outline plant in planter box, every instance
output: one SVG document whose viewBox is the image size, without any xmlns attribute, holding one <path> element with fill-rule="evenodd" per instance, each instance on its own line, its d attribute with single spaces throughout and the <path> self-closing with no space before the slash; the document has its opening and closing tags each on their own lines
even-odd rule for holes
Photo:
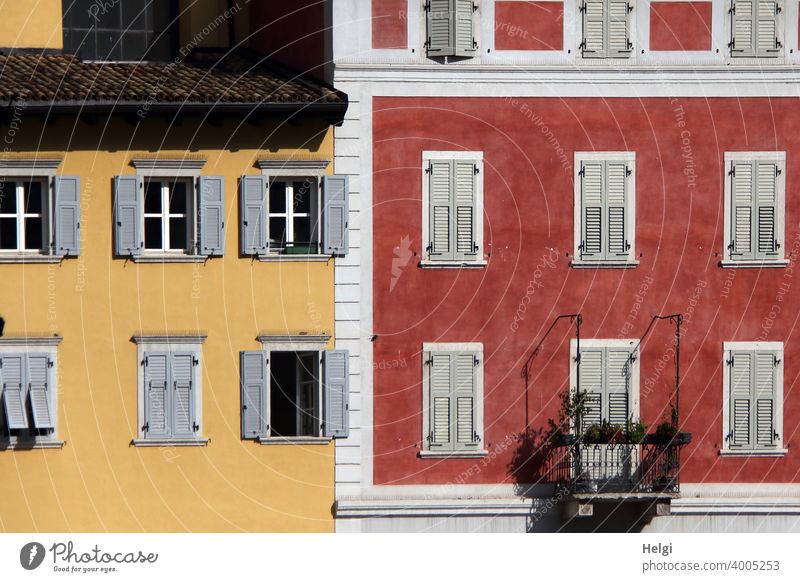
<svg viewBox="0 0 800 582">
<path fill-rule="evenodd" d="M 630 444 L 640 444 L 642 441 L 647 430 L 647 426 L 641 422 L 635 421 L 635 422 L 629 419 L 627 425 L 627 439 Z"/>
<path fill-rule="evenodd" d="M 590 424 L 585 430 L 583 434 L 583 440 L 588 443 L 599 443 L 603 442 L 603 427 L 599 424 Z"/>
<path fill-rule="evenodd" d="M 601 428 L 602 442 L 610 444 L 621 444 L 626 442 L 625 427 L 613 424 L 607 421 L 603 421 Z"/>
<path fill-rule="evenodd" d="M 563 437 L 571 432 L 572 424 L 583 415 L 585 405 L 586 391 L 582 392 L 567 390 L 561 396 L 561 404 L 556 421 L 548 418 L 549 429 L 547 435 L 549 442 L 554 445 L 558 444 L 563 438 Z"/>
</svg>

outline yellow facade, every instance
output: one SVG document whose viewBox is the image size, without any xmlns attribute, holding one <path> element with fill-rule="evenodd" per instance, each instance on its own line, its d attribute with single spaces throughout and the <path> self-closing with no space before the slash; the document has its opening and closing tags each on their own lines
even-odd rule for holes
<svg viewBox="0 0 800 582">
<path fill-rule="evenodd" d="M 62 12 L 62 0 L 0 0 L 0 48 L 36 48 L 61 49 L 63 44 L 61 20 Z"/>
<path fill-rule="evenodd" d="M 244 174 L 259 174 L 256 159 L 310 158 L 332 160 L 332 130 L 322 121 L 293 125 L 245 124 L 233 119 L 216 125 L 187 121 L 175 126 L 153 117 L 137 126 L 118 118 L 91 124 L 66 116 L 45 127 L 38 119 L 23 117 L 9 156 L 64 158 L 57 172 L 82 177 L 82 255 L 53 264 L 0 264 L 0 316 L 6 320 L 4 336 L 63 335 L 58 351 L 58 437 L 67 444 L 57 450 L 0 451 L 0 531 L 210 532 L 215 531 L 333 531 L 334 444 L 263 445 L 240 438 L 239 351 L 261 349 L 256 335 L 298 332 L 333 334 L 333 262 L 262 262 L 239 256 L 238 178 Z M 207 160 L 200 174 L 225 176 L 226 213 L 226 256 L 201 263 L 137 263 L 113 257 L 112 176 L 135 173 L 131 159 L 157 155 L 162 158 L 198 157 Z M 131 442 L 137 435 L 137 348 L 130 338 L 139 334 L 200 333 L 208 335 L 202 349 L 202 434 L 211 441 L 204 447 L 135 447 Z"/>
</svg>

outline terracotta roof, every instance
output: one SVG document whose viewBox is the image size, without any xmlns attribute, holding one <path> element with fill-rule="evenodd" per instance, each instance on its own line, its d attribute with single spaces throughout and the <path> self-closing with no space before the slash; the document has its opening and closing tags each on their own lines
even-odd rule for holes
<svg viewBox="0 0 800 582">
<path fill-rule="evenodd" d="M 267 110 L 283 109 L 345 111 L 348 96 L 323 83 L 297 74 L 252 51 L 239 49 L 231 52 L 221 49 L 198 49 L 181 62 L 102 63 L 85 62 L 70 54 L 19 53 L 0 54 L 0 103 L 8 106 L 13 102 L 25 101 L 26 107 L 62 109 L 106 109 L 121 110 L 139 108 L 146 103 L 151 110 L 201 109 L 250 111 L 255 108 Z"/>
</svg>

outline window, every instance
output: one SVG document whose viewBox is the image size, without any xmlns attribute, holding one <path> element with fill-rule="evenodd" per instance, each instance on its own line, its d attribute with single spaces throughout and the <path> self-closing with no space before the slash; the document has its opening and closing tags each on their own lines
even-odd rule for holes
<svg viewBox="0 0 800 582">
<path fill-rule="evenodd" d="M 100 61 L 168 61 L 175 53 L 175 41 L 176 3 L 166 0 L 116 0 L 112 1 L 84 0 L 62 0 L 64 50 L 77 54 L 83 60 Z"/>
<path fill-rule="evenodd" d="M 139 424 L 138 437 L 133 443 L 137 445 L 169 445 L 173 444 L 200 445 L 206 444 L 207 440 L 202 438 L 201 423 L 201 401 L 202 357 L 201 348 L 205 336 L 137 336 L 132 339 L 138 345 L 137 355 L 139 359 Z"/>
<path fill-rule="evenodd" d="M 483 242 L 483 157 L 481 152 L 423 152 L 423 244 L 426 252 L 422 265 L 436 266 L 451 265 L 455 266 L 486 265 L 482 250 Z"/>
<path fill-rule="evenodd" d="M 423 345 L 423 444 L 421 456 L 469 456 L 486 454 L 483 443 L 483 345 L 478 343 L 432 343 Z"/>
<path fill-rule="evenodd" d="M 269 181 L 268 220 L 268 252 L 280 254 L 319 254 L 318 211 L 319 206 L 317 177 L 274 178 Z"/>
<path fill-rule="evenodd" d="M 779 342 L 724 342 L 723 419 L 723 446 L 720 454 L 779 455 L 786 453 L 782 443 L 783 421 L 783 344 Z"/>
<path fill-rule="evenodd" d="M 117 256 L 130 257 L 137 261 L 158 260 L 202 259 L 224 254 L 225 222 L 224 178 L 213 176 L 176 177 L 172 176 L 116 176 L 115 181 L 115 251 Z"/>
<path fill-rule="evenodd" d="M 727 174 L 725 182 L 725 245 L 722 266 L 782 266 L 789 263 L 784 257 L 784 230 L 785 152 L 748 153 L 744 152 L 726 152 L 725 157 L 725 166 Z"/>
<path fill-rule="evenodd" d="M 4 448 L 47 448 L 63 446 L 63 442 L 57 440 L 57 346 L 61 338 L 57 336 L 42 338 L 0 338 L 0 395 L 2 399 L 2 409 L 0 413 L 0 442 Z"/>
<path fill-rule="evenodd" d="M 75 256 L 79 254 L 80 244 L 80 186 L 78 177 L 54 177 L 0 178 L 0 257 L 13 258 L 34 257 L 38 255 L 49 255 L 54 257 Z"/>
<path fill-rule="evenodd" d="M 574 154 L 576 159 L 575 194 L 575 214 L 574 257 L 572 266 L 577 267 L 585 266 L 628 267 L 637 265 L 635 250 L 635 154 L 631 152 L 604 152 L 578 153 Z"/>
<path fill-rule="evenodd" d="M 478 9 L 478 0 L 428 0 L 424 5 L 426 16 L 426 39 L 425 46 L 429 57 L 471 57 L 475 55 L 477 50 L 477 42 L 475 36 L 475 14 Z"/>
<path fill-rule="evenodd" d="M 780 55 L 783 47 L 782 40 L 780 14 L 782 10 L 782 2 L 773 0 L 731 0 L 730 14 L 731 38 L 730 45 L 731 57 L 776 57 Z"/>
<path fill-rule="evenodd" d="M 314 345 L 308 345 L 308 336 L 293 343 L 290 338 L 265 343 L 264 350 L 242 352 L 240 356 L 242 411 L 242 438 L 259 440 L 264 442 L 309 441 L 348 437 L 349 432 L 348 381 L 348 352 L 344 350 L 324 350 L 326 339 L 321 339 Z"/>
<path fill-rule="evenodd" d="M 584 58 L 629 58 L 633 53 L 633 47 L 631 29 L 633 5 L 634 0 L 583 0 L 579 7 L 582 14 L 582 38 L 580 46 L 581 53 Z"/>
</svg>

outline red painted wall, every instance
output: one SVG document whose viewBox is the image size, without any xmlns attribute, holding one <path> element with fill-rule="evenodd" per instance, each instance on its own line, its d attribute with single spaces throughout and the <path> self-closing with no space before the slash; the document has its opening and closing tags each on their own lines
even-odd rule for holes
<svg viewBox="0 0 800 582">
<path fill-rule="evenodd" d="M 563 46 L 563 2 L 519 2 L 497 1 L 495 5 L 495 50 L 561 50 Z"/>
<path fill-rule="evenodd" d="M 253 2 L 249 3 L 251 35 L 251 46 L 273 58 L 299 71 L 321 78 L 323 77 L 322 67 L 325 61 L 325 3 L 318 0 L 282 0 L 278 1 Z"/>
<path fill-rule="evenodd" d="M 674 50 L 678 51 L 701 50 L 711 50 L 712 2 L 652 2 L 650 6 L 650 50 Z"/>
<path fill-rule="evenodd" d="M 526 99 L 375 98 L 373 105 L 374 175 L 374 358 L 374 477 L 377 484 L 526 482 L 532 479 L 514 458 L 525 453 L 514 437 L 529 425 L 540 430 L 558 409 L 558 394 L 568 386 L 569 339 L 575 334 L 566 323 L 559 324 L 531 365 L 528 385 L 521 376 L 522 364 L 556 315 L 580 311 L 584 316 L 583 338 L 641 337 L 653 314 L 683 313 L 686 317 L 682 347 L 682 424 L 695 438 L 683 454 L 683 481 L 800 482 L 796 433 L 800 420 L 800 400 L 794 387 L 800 373 L 800 356 L 796 340 L 800 293 L 780 293 L 780 284 L 791 284 L 800 246 L 798 190 L 800 172 L 800 114 L 794 99 Z M 791 269 L 722 269 L 718 265 L 723 244 L 723 154 L 738 151 L 787 150 L 787 252 L 792 251 Z M 485 238 L 488 266 L 483 269 L 420 269 L 422 150 L 462 150 L 484 151 Z M 573 241 L 573 155 L 575 151 L 636 151 L 636 247 L 642 264 L 632 270 L 570 269 Z M 722 342 L 760 340 L 785 341 L 785 441 L 791 447 L 784 458 L 721 458 Z M 422 427 L 422 342 L 483 342 L 485 351 L 485 438 L 491 455 L 485 459 L 419 459 Z M 667 413 L 675 373 L 668 347 L 673 332 L 668 323 L 659 323 L 649 337 L 641 356 L 642 420 L 653 428 Z"/>
<path fill-rule="evenodd" d="M 408 4 L 407 0 L 372 0 L 372 47 L 376 49 L 390 49 L 407 48 L 407 16 Z"/>
</svg>

